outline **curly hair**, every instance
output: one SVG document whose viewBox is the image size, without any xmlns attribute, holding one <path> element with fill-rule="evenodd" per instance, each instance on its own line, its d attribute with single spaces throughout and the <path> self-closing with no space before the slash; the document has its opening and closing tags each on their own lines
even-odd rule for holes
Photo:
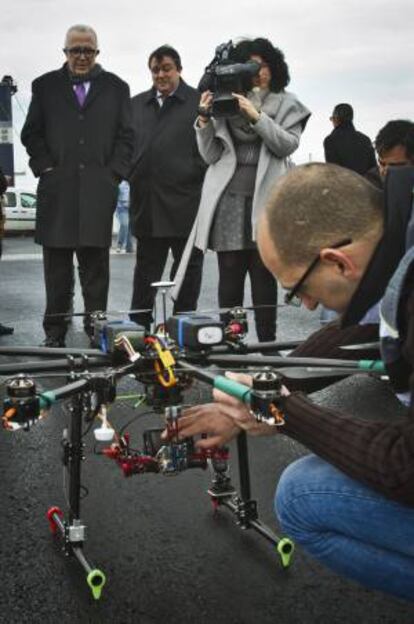
<svg viewBox="0 0 414 624">
<path fill-rule="evenodd" d="M 262 38 L 244 39 L 236 44 L 234 52 L 232 55 L 235 61 L 241 62 L 245 62 L 250 59 L 252 55 L 258 55 L 268 64 L 271 74 L 270 90 L 274 92 L 280 92 L 289 84 L 290 80 L 289 70 L 282 51 L 278 48 L 274 47 L 268 39 Z"/>
</svg>

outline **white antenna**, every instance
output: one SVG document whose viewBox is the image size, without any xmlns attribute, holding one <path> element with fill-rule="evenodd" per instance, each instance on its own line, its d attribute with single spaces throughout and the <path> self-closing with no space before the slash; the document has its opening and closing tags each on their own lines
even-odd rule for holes
<svg viewBox="0 0 414 624">
<path fill-rule="evenodd" d="M 169 281 L 160 281 L 158 282 L 154 282 L 150 285 L 157 289 L 157 296 L 160 291 L 162 299 L 163 319 L 163 324 L 166 325 L 167 315 L 166 297 L 169 291 L 174 285 L 175 287 L 175 282 Z M 156 327 L 156 299 L 154 302 L 154 322 Z"/>
</svg>

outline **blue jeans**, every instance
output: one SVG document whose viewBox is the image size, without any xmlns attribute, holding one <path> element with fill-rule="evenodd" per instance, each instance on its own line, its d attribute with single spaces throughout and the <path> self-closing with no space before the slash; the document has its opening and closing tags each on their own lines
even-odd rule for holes
<svg viewBox="0 0 414 624">
<path fill-rule="evenodd" d="M 118 204 L 116 208 L 116 215 L 118 219 L 119 223 L 119 228 L 117 244 L 118 248 L 125 248 L 127 252 L 133 252 L 133 245 L 131 235 L 129 228 L 129 211 L 127 205 Z"/>
<path fill-rule="evenodd" d="M 314 455 L 310 455 L 296 461 L 285 470 L 278 484 L 275 500 L 276 512 L 284 532 L 307 551 L 313 557 L 339 574 L 355 580 L 366 587 L 383 591 L 414 602 L 414 508 L 390 500 L 348 477 L 340 471 Z"/>
</svg>

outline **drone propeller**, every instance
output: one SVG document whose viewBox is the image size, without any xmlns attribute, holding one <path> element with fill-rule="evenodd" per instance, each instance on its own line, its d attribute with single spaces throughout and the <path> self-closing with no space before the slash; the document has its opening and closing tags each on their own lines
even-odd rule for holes
<svg viewBox="0 0 414 624">
<path fill-rule="evenodd" d="M 354 351 L 363 350 L 375 350 L 379 351 L 380 347 L 380 343 L 378 342 L 373 342 L 371 343 L 362 343 L 358 344 L 344 345 L 340 346 L 340 349 L 347 350 L 356 350 Z"/>
<path fill-rule="evenodd" d="M 346 377 L 367 372 L 358 368 L 344 367 L 331 367 L 306 366 L 302 367 L 289 367 L 287 368 L 283 367 L 274 369 L 284 377 L 284 378 L 292 380 L 311 380 L 324 379 L 340 377 Z"/>
<path fill-rule="evenodd" d="M 271 366 L 277 369 L 280 367 L 313 367 L 342 368 L 353 369 L 368 372 L 384 373 L 384 366 L 382 361 L 378 360 L 355 360 L 357 361 L 337 359 L 304 357 L 263 356 L 260 357 L 260 366 Z M 258 365 L 257 358 L 245 354 L 239 355 L 231 355 L 209 355 L 205 356 L 205 361 L 210 364 L 215 364 L 232 366 L 241 366 L 245 367 L 250 365 L 254 367 Z"/>
<path fill-rule="evenodd" d="M 328 379 L 341 378 L 364 373 L 361 369 L 355 367 L 351 368 L 333 367 L 304 366 L 300 367 L 282 367 L 272 367 L 272 371 L 279 373 L 284 379 L 294 381 L 307 381 Z M 259 366 L 251 366 L 244 368 L 237 368 L 234 372 L 243 372 L 248 374 L 263 371 L 263 367 Z M 213 370 L 222 373 L 230 371 L 228 367 L 213 366 L 207 370 Z"/>
<path fill-rule="evenodd" d="M 151 307 L 146 309 L 115 310 L 80 312 L 66 312 L 45 314 L 45 317 L 52 318 L 67 317 L 65 318 L 81 317 L 97 315 L 101 314 L 105 316 L 127 316 L 131 314 L 150 313 L 154 311 Z M 183 311 L 177 312 L 179 314 L 191 316 L 191 315 L 212 314 L 225 314 L 238 309 L 248 312 L 253 312 L 259 309 L 279 308 L 286 307 L 286 304 L 262 304 L 255 306 L 234 306 L 230 307 Z"/>
<path fill-rule="evenodd" d="M 262 304 L 255 306 L 246 306 L 242 305 L 229 307 L 205 309 L 179 312 L 179 314 L 191 315 L 214 314 L 225 314 L 237 310 L 245 311 L 250 312 L 254 311 L 258 309 L 267 309 L 271 308 L 275 309 L 277 308 L 286 307 L 286 304 Z"/>
<path fill-rule="evenodd" d="M 153 309 L 150 308 L 146 309 L 119 310 L 95 311 L 85 312 L 67 312 L 59 313 L 45 314 L 45 317 L 51 318 L 58 317 L 65 317 L 69 318 L 76 317 L 81 317 L 98 315 L 109 316 L 124 316 L 132 314 L 147 313 L 151 313 Z"/>
<path fill-rule="evenodd" d="M 274 353 L 282 351 L 291 351 L 304 342 L 300 340 L 291 340 L 293 341 L 261 342 L 249 342 L 248 344 L 240 343 L 228 343 L 211 347 L 211 355 L 221 354 L 242 353 L 255 353 L 274 352 Z"/>
<path fill-rule="evenodd" d="M 42 379 L 46 380 L 53 379 L 67 379 L 70 372 L 57 372 L 53 373 L 49 372 L 45 372 L 41 373 L 30 374 L 30 379 Z M 0 385 L 7 382 L 10 376 L 6 375 L 0 378 Z M 25 375 L 27 373 L 22 373 Z"/>
<path fill-rule="evenodd" d="M 49 347 L 15 346 L 2 346 L 0 349 L 0 355 L 28 355 L 57 357 L 61 357 L 66 355 L 95 357 L 104 356 L 106 355 L 98 349 L 93 349 L 70 347 L 55 348 Z"/>
<path fill-rule="evenodd" d="M 34 372 L 50 371 L 67 370 L 69 374 L 72 367 L 79 370 L 106 366 L 111 365 L 111 360 L 108 356 L 104 357 L 94 357 L 88 358 L 87 362 L 82 358 L 74 358 L 70 364 L 67 359 L 60 359 L 31 362 L 23 362 L 3 364 L 0 365 L 0 376 L 17 374 L 23 372 L 27 373 Z"/>
</svg>

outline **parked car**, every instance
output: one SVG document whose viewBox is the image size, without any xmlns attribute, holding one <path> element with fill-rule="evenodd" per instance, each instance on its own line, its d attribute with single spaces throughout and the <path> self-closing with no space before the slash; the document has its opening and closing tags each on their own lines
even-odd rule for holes
<svg viewBox="0 0 414 624">
<path fill-rule="evenodd" d="M 13 187 L 9 187 L 4 195 L 5 201 L 4 213 L 6 218 L 5 223 L 5 232 L 32 232 L 35 228 L 36 206 L 36 194 L 32 192 Z"/>
</svg>

